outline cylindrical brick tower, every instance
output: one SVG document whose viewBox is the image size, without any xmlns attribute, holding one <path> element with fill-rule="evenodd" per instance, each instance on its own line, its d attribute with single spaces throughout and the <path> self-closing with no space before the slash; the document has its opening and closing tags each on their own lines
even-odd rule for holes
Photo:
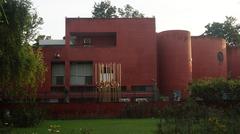
<svg viewBox="0 0 240 134">
<path fill-rule="evenodd" d="M 165 31 L 157 34 L 157 41 L 158 57 L 157 55 L 158 61 L 158 86 L 162 95 L 166 95 L 170 97 L 176 97 L 176 94 L 182 96 L 180 97 L 185 98 L 188 94 L 187 90 L 188 86 L 192 79 L 192 66 L 191 45 L 191 41 L 190 32 L 186 31 L 178 30 L 174 30 L 170 31 Z"/>
<path fill-rule="evenodd" d="M 220 77 L 227 78 L 227 63 L 226 48 L 226 44 L 225 40 L 221 38 L 209 37 L 191 37 L 192 47 L 192 56 L 193 60 L 192 65 L 193 66 L 192 71 L 193 71 L 192 76 L 193 80 L 197 79 L 201 79 L 211 77 Z"/>
</svg>

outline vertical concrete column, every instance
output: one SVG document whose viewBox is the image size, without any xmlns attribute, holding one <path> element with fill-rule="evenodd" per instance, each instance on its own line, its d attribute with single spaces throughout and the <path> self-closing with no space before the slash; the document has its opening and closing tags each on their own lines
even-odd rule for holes
<svg viewBox="0 0 240 134">
<path fill-rule="evenodd" d="M 66 27 L 65 32 L 66 32 L 65 35 L 65 55 L 66 53 L 65 57 L 66 55 L 65 60 L 65 86 L 69 91 L 70 89 L 70 64 L 69 57 L 70 41 L 70 34 L 69 23 L 70 23 L 66 17 L 65 20 L 65 26 L 66 24 L 65 29 Z"/>
<path fill-rule="evenodd" d="M 70 87 L 70 61 L 65 61 L 65 86 L 69 91 Z"/>
</svg>

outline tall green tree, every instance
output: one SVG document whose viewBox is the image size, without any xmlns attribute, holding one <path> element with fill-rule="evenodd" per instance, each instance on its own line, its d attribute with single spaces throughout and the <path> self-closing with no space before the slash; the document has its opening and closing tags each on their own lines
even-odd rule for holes
<svg viewBox="0 0 240 134">
<path fill-rule="evenodd" d="M 108 1 L 103 1 L 99 3 L 95 3 L 94 6 L 94 10 L 92 12 L 93 18 L 115 18 L 117 17 L 116 12 L 116 8 L 117 10 L 116 6 L 112 6 L 110 1 L 106 0 Z"/>
<path fill-rule="evenodd" d="M 125 8 L 118 8 L 118 12 L 121 18 L 144 18 L 144 14 L 139 12 L 139 11 L 135 9 L 130 5 L 128 4 L 123 7 Z"/>
<path fill-rule="evenodd" d="M 9 23 L 0 23 L 0 85 L 0 90 L 8 97 L 27 98 L 31 97 L 35 93 L 38 86 L 44 79 L 45 67 L 42 58 L 41 49 L 33 49 L 29 42 L 33 41 L 38 32 L 39 26 L 43 23 L 42 18 L 38 17 L 36 11 L 32 8 L 32 4 L 30 0 L 9 0 L 1 4 L 6 14 Z"/>
<path fill-rule="evenodd" d="M 7 23 L 8 25 L 8 20 L 6 16 L 5 12 L 2 6 L 3 3 L 7 1 L 1 0 L 0 1 L 0 23 Z"/>
<path fill-rule="evenodd" d="M 139 11 L 135 9 L 130 5 L 128 4 L 123 7 L 125 8 L 115 8 L 117 7 L 110 4 L 112 3 L 108 0 L 97 3 L 95 3 L 93 8 L 95 9 L 92 12 L 92 17 L 95 18 L 144 18 L 144 14 L 139 12 Z"/>
<path fill-rule="evenodd" d="M 35 40 L 35 43 L 33 45 L 34 48 L 39 48 L 39 41 L 42 40 L 46 40 L 47 38 L 47 36 L 45 35 L 38 35 Z"/>
<path fill-rule="evenodd" d="M 206 30 L 203 34 L 203 36 L 208 36 L 219 37 L 224 38 L 229 46 L 239 46 L 240 44 L 240 25 L 238 24 L 237 23 L 237 19 L 234 17 L 229 16 L 231 17 L 226 16 L 226 20 L 222 23 L 218 22 L 209 23 L 209 24 L 205 26 Z"/>
</svg>

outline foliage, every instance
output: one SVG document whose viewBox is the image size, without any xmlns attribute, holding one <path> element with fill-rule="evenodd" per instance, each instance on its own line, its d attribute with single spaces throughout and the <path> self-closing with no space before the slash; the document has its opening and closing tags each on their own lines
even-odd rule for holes
<svg viewBox="0 0 240 134">
<path fill-rule="evenodd" d="M 92 12 L 93 18 L 120 18 L 118 17 L 125 18 L 144 18 L 144 14 L 139 12 L 139 11 L 135 9 L 130 5 L 128 4 L 123 7 L 125 8 L 118 8 L 115 6 L 111 5 L 111 2 L 108 0 L 97 3 L 95 3 L 94 6 L 94 10 Z"/>
<path fill-rule="evenodd" d="M 224 134 L 228 133 L 230 134 L 234 134 L 240 130 L 239 128 L 240 126 L 238 123 L 240 118 L 238 110 L 238 106 L 233 108 L 234 109 L 229 108 L 225 109 L 213 107 L 211 107 L 201 104 L 199 104 L 191 98 L 186 102 L 182 104 L 172 105 L 160 111 L 160 121 L 158 125 L 158 127 L 157 134 L 169 134 L 176 133 L 185 134 L 183 133 L 192 134 L 200 134 L 204 133 L 215 134 Z"/>
<path fill-rule="evenodd" d="M 11 129 L 9 128 L 16 127 L 30 127 L 38 125 L 42 120 L 44 115 L 44 114 L 43 110 L 39 109 L 36 105 L 32 105 L 32 104 L 30 105 L 15 105 L 15 107 L 14 108 L 6 109 L 8 108 L 2 109 L 0 111 L 1 116 L 0 121 L 0 128 Z"/>
<path fill-rule="evenodd" d="M 0 134 L 11 134 L 12 130 L 12 128 L 11 130 L 12 126 L 10 122 L 9 113 L 9 111 L 3 111 L 3 109 L 1 109 L 0 112 L 0 117 L 1 115 L 0 122 Z"/>
<path fill-rule="evenodd" d="M 206 134 L 204 133 L 211 134 L 235 134 L 239 132 L 240 130 L 240 126 L 238 122 L 240 120 L 234 120 L 230 118 L 220 118 L 210 117 L 210 118 L 203 119 L 205 118 L 199 120 L 189 119 L 174 119 L 164 120 L 160 119 L 160 124 L 159 122 L 158 127 L 157 134 L 201 134 Z"/>
<path fill-rule="evenodd" d="M 15 97 L 15 99 L 23 100 L 29 98 L 33 99 L 38 85 L 44 80 L 44 73 L 46 69 L 43 63 L 42 57 L 41 50 L 37 49 L 35 51 L 29 44 L 35 37 L 40 24 L 42 24 L 42 18 L 38 17 L 37 13 L 32 8 L 32 3 L 28 0 L 9 0 L 1 5 L 4 9 L 9 22 L 8 24 L 4 23 L 0 24 L 0 75 L 0 90 L 4 93 L 5 97 Z"/>
<path fill-rule="evenodd" d="M 11 118 L 10 116 L 11 122 L 9 123 L 12 123 L 14 127 L 30 127 L 38 125 L 42 120 L 43 118 L 44 112 L 40 109 L 33 105 L 29 106 L 22 106 L 15 109 L 11 110 Z"/>
<path fill-rule="evenodd" d="M 235 23 L 237 22 L 237 19 L 234 17 L 230 17 L 226 16 L 226 20 L 222 23 L 218 22 L 213 22 L 211 25 L 210 23 L 204 27 L 207 29 L 203 34 L 204 36 L 208 35 L 210 36 L 224 38 L 229 46 L 236 46 L 240 45 L 240 25 Z"/>
<path fill-rule="evenodd" d="M 192 118 L 197 120 L 202 118 L 206 118 L 210 116 L 221 116 L 223 115 L 223 111 L 221 109 L 217 109 L 213 107 L 206 107 L 208 106 L 198 104 L 198 103 L 191 98 L 189 98 L 186 102 L 182 103 L 174 104 L 175 105 L 170 105 L 162 110 L 161 110 L 159 114 L 160 118 L 165 119 L 192 119 Z"/>
<path fill-rule="evenodd" d="M 127 104 L 122 112 L 122 115 L 121 116 L 125 118 L 139 118 L 154 117 L 158 116 L 158 108 L 157 108 L 153 105 L 150 104 L 146 102 L 142 102 L 140 103 L 129 103 Z"/>
<path fill-rule="evenodd" d="M 240 80 L 234 80 L 230 79 L 228 80 L 221 78 L 217 78 L 213 79 L 209 78 L 211 79 L 198 80 L 193 82 L 189 89 L 191 93 L 191 97 L 198 99 L 201 99 L 205 101 L 221 101 L 226 100 L 235 101 L 240 100 Z"/>
<path fill-rule="evenodd" d="M 42 54 L 40 49 L 33 50 L 31 46 L 27 45 L 23 45 L 20 49 L 18 53 L 19 58 L 17 63 L 16 64 L 18 70 L 14 70 L 12 71 L 17 71 L 15 75 L 17 76 L 14 78 L 4 79 L 3 78 L 1 87 L 5 87 L 3 89 L 5 97 L 10 99 L 10 101 L 18 100 L 25 101 L 26 103 L 27 100 L 32 101 L 35 99 L 36 94 L 36 90 L 41 83 L 43 82 L 44 78 L 45 66 L 43 62 Z"/>
<path fill-rule="evenodd" d="M 0 125 L 0 134 L 12 134 L 12 128 L 3 126 Z"/>
<path fill-rule="evenodd" d="M 138 10 L 134 9 L 131 5 L 127 4 L 127 6 L 126 4 L 122 10 L 122 8 L 118 8 L 118 12 L 121 18 L 144 18 L 144 14 L 139 12 Z"/>
<path fill-rule="evenodd" d="M 4 8 L 3 9 L 2 4 L 6 2 L 5 0 L 0 0 L 0 23 L 4 23 L 8 24 L 8 20 L 6 16 Z"/>
<path fill-rule="evenodd" d="M 39 41 L 42 40 L 47 40 L 51 37 L 50 36 L 42 35 L 38 35 L 35 40 L 35 43 L 33 45 L 34 48 L 39 48 Z"/>
<path fill-rule="evenodd" d="M 94 6 L 94 10 L 92 11 L 93 17 L 94 18 L 115 18 L 117 17 L 116 12 L 116 8 L 117 10 L 116 6 L 112 6 L 110 1 L 103 1 L 99 3 L 95 3 Z"/>
<path fill-rule="evenodd" d="M 38 33 L 39 25 L 43 24 L 43 20 L 40 16 L 39 18 L 38 15 L 34 9 L 32 7 L 32 2 L 31 4 L 30 0 L 9 0 L 6 2 L 2 4 L 3 8 L 9 21 L 9 24 L 1 24 L 1 28 L 0 26 L 2 32 L 5 32 L 6 35 L 4 36 L 10 36 L 10 33 L 12 33 L 15 38 L 18 38 L 18 45 L 24 44 L 30 42 L 28 41 L 33 41 Z"/>
</svg>

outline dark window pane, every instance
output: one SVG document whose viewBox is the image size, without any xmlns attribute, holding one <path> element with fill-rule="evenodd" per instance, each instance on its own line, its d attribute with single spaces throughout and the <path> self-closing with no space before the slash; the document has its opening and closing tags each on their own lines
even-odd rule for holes
<svg viewBox="0 0 240 134">
<path fill-rule="evenodd" d="M 51 91 L 54 92 L 64 92 L 65 91 L 65 87 L 64 86 L 58 87 L 53 87 L 55 86 L 51 87 Z"/>
<path fill-rule="evenodd" d="M 64 83 L 64 76 L 56 76 L 56 85 L 63 85 Z"/>
<path fill-rule="evenodd" d="M 87 85 L 91 85 L 92 83 L 92 76 L 86 76 L 85 79 L 85 81 Z"/>
<path fill-rule="evenodd" d="M 148 86 L 142 85 L 144 86 L 132 86 L 132 91 L 139 92 L 151 92 L 152 90 L 152 86 Z"/>
</svg>

